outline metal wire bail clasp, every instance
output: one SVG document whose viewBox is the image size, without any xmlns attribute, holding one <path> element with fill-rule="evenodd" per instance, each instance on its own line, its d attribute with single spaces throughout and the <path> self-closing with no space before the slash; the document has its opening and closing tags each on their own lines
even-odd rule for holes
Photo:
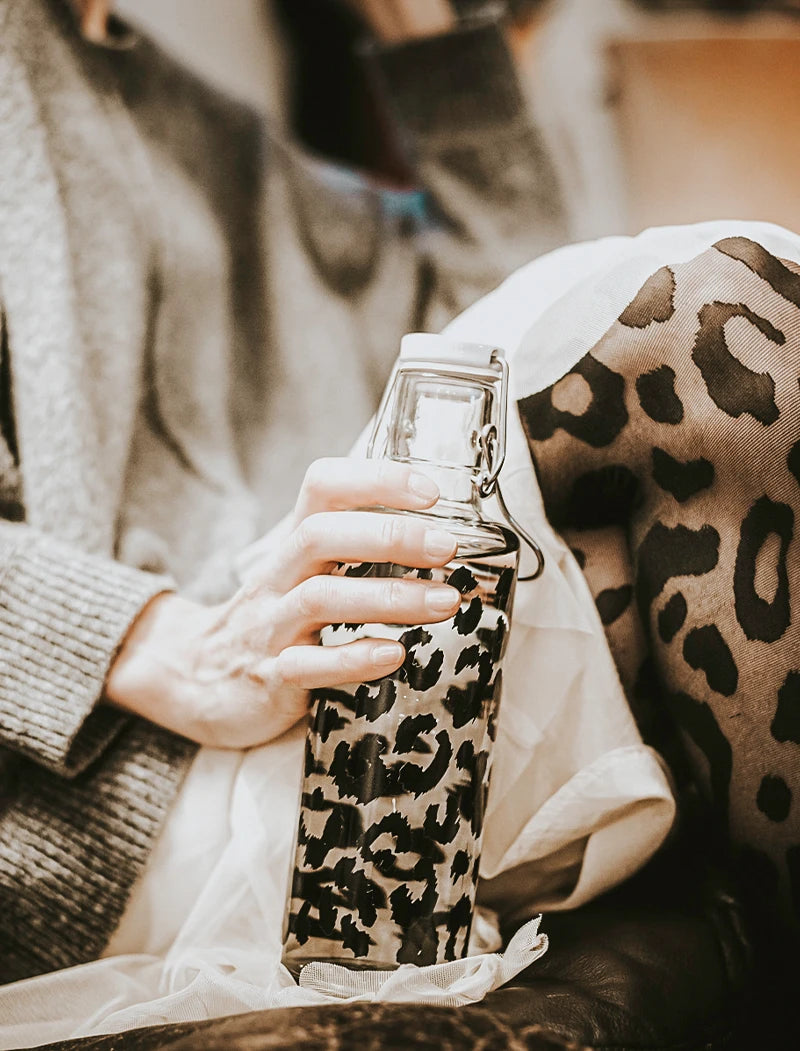
<svg viewBox="0 0 800 1051">
<path fill-rule="evenodd" d="M 541 575 L 544 567 L 544 556 L 538 544 L 510 513 L 500 490 L 499 477 L 506 455 L 507 407 L 509 384 L 509 367 L 502 349 L 490 345 L 452 342 L 441 336 L 416 333 L 403 337 L 400 357 L 394 369 L 378 410 L 367 452 L 368 457 L 377 455 L 425 464 L 434 471 L 456 467 L 469 472 L 475 492 L 483 499 L 496 495 L 499 507 L 511 527 L 536 556 L 537 564 L 535 571 L 518 579 L 531 580 Z M 451 441 L 443 414 L 448 396 L 457 413 L 451 418 L 462 426 L 469 420 L 466 430 L 454 431 Z M 425 398 L 431 406 L 412 423 L 409 403 L 416 410 Z M 420 422 L 423 418 L 427 429 L 420 433 Z M 416 451 L 415 438 L 422 451 Z"/>
<path fill-rule="evenodd" d="M 521 524 L 514 518 L 505 501 L 499 482 L 499 467 L 495 452 L 497 433 L 494 424 L 488 424 L 483 429 L 480 436 L 480 442 L 486 466 L 479 483 L 479 494 L 484 498 L 494 495 L 503 514 L 512 528 L 533 552 L 537 562 L 536 569 L 531 573 L 519 576 L 519 581 L 530 581 L 538 578 L 544 570 L 545 561 L 543 553 L 539 545 Z"/>
<path fill-rule="evenodd" d="M 507 406 L 509 383 L 509 374 L 508 363 L 502 354 L 496 349 L 492 353 L 491 363 L 499 365 L 501 371 L 500 382 L 500 391 L 497 401 L 498 423 L 491 422 L 484 425 L 479 436 L 482 466 L 478 482 L 478 490 L 481 497 L 485 499 L 495 494 L 500 509 L 510 525 L 535 555 L 537 563 L 536 568 L 532 573 L 519 576 L 520 581 L 536 580 L 543 572 L 545 563 L 544 555 L 539 545 L 521 524 L 514 518 L 505 501 L 499 483 L 499 475 L 505 459 L 505 439 L 507 419 Z"/>
</svg>

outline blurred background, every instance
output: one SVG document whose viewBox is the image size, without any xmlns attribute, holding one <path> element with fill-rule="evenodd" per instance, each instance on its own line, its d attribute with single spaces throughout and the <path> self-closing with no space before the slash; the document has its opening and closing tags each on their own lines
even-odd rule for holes
<svg viewBox="0 0 800 1051">
<path fill-rule="evenodd" d="M 647 226 L 719 218 L 763 219 L 800 229 L 800 199 L 794 187 L 800 152 L 800 0 L 524 0 L 503 5 L 507 10 L 508 37 L 523 90 L 561 184 L 564 240 L 580 240 L 610 233 L 635 232 Z M 398 187 L 414 185 L 413 159 L 404 155 L 402 137 L 387 119 L 365 52 L 364 42 L 382 33 L 391 44 L 391 0 L 360 3 L 334 0 L 118 0 L 119 13 L 147 28 L 162 44 L 220 86 L 265 112 L 277 124 L 291 131 L 312 151 L 363 169 Z M 430 16 L 441 0 L 419 0 L 420 33 L 429 31 Z M 488 6 L 479 0 L 458 0 L 450 5 L 460 15 Z"/>
</svg>

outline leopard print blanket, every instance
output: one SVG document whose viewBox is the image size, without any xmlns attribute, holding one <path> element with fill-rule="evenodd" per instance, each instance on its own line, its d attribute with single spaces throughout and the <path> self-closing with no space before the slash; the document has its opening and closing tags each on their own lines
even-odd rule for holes
<svg viewBox="0 0 800 1051">
<path fill-rule="evenodd" d="M 690 779 L 704 799 L 708 831 L 732 847 L 741 873 L 760 901 L 773 904 L 796 926 L 800 911 L 800 550 L 794 527 L 800 507 L 800 270 L 745 237 L 729 237 L 689 261 L 654 272 L 596 345 L 554 384 L 517 402 L 550 521 L 568 540 L 589 581 L 626 692 L 645 739 L 665 751 L 680 784 Z"/>
</svg>

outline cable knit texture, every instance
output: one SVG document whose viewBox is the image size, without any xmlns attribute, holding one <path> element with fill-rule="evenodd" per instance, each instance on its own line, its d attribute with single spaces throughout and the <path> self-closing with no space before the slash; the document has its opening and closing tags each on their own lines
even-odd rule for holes
<svg viewBox="0 0 800 1051">
<path fill-rule="evenodd" d="M 403 331 L 444 321 L 470 296 L 485 292 L 515 261 L 497 250 L 510 216 L 531 231 L 528 256 L 552 246 L 559 227 L 558 203 L 527 195 L 538 176 L 538 156 L 528 156 L 524 191 L 506 186 L 485 211 L 480 241 L 459 215 L 428 239 L 441 263 L 421 265 L 419 240 L 369 185 L 303 159 L 244 109 L 214 94 L 146 40 L 124 35 L 107 48 L 82 41 L 66 0 L 0 0 L 0 286 L 6 383 L 12 421 L 2 420 L 0 528 L 0 980 L 8 981 L 90 959 L 103 950 L 147 857 L 195 747 L 188 742 L 101 704 L 106 673 L 135 616 L 152 596 L 173 585 L 201 602 L 219 601 L 235 588 L 235 556 L 287 508 L 306 463 L 316 455 L 344 452 L 371 412 Z M 480 166 L 445 173 L 440 134 L 409 121 L 432 179 L 472 210 L 485 188 Z M 489 128 L 481 149 L 497 152 Z"/>
<path fill-rule="evenodd" d="M 99 955 L 107 941 L 109 928 L 124 909 L 132 876 L 143 866 L 192 751 L 191 743 L 154 731 L 140 720 L 134 720 L 115 746 L 66 791 L 61 777 L 36 766 L 27 766 L 13 806 L 0 825 L 0 884 L 3 888 L 4 908 L 2 923 L 4 950 L 3 970 L 7 975 L 20 976 L 65 966 Z M 5 890 L 13 885 L 14 895 Z"/>
<path fill-rule="evenodd" d="M 117 646 L 137 613 L 150 598 L 170 587 L 169 580 L 138 572 L 118 563 L 86 555 L 43 536 L 33 537 L 26 532 L 25 543 L 5 554 L 0 627 L 0 713 L 4 736 L 20 751 L 68 777 L 83 771 L 118 731 L 125 718 L 109 707 L 95 708 Z"/>
</svg>

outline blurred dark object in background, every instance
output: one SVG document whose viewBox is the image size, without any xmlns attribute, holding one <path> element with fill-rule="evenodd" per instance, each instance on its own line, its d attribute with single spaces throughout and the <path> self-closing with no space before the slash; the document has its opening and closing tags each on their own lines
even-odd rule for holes
<svg viewBox="0 0 800 1051">
<path fill-rule="evenodd" d="M 288 117 L 290 125 L 298 140 L 313 152 L 375 174 L 399 185 L 409 185 L 413 178 L 391 127 L 380 109 L 366 69 L 357 52 L 358 45 L 370 33 L 361 19 L 340 0 L 274 0 L 274 7 L 288 47 L 290 72 Z"/>
<path fill-rule="evenodd" d="M 273 6 L 288 47 L 290 68 L 288 118 L 294 135 L 311 151 L 382 177 L 401 186 L 413 184 L 413 174 L 391 122 L 382 110 L 380 96 L 370 78 L 369 65 L 361 58 L 362 45 L 372 37 L 371 29 L 344 0 L 273 0 Z M 448 0 L 457 20 L 463 22 L 481 14 L 489 6 L 506 10 L 512 22 L 524 23 L 549 0 L 491 0 Z"/>
<path fill-rule="evenodd" d="M 793 13 L 800 15 L 800 0 L 634 0 L 639 6 L 649 10 L 680 11 L 703 10 L 723 14 L 749 14 L 762 11 L 766 12 Z"/>
<path fill-rule="evenodd" d="M 539 8 L 551 0 L 505 0 L 504 5 L 507 9 L 512 19 L 523 20 L 529 17 Z M 450 0 L 451 5 L 458 17 L 463 19 L 478 13 L 486 6 L 487 0 Z"/>
</svg>

